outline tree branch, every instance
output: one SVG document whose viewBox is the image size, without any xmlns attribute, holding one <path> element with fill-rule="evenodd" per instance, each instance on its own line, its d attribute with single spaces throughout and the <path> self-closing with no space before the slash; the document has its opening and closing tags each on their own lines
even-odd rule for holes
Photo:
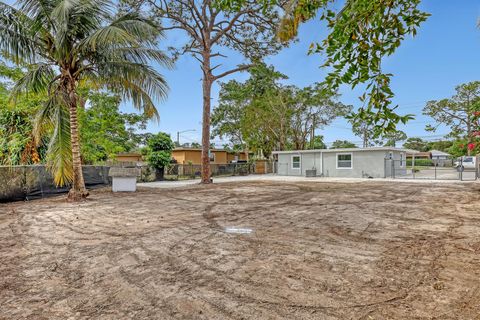
<svg viewBox="0 0 480 320">
<path fill-rule="evenodd" d="M 213 77 L 214 81 L 215 81 L 226 76 L 237 72 L 244 71 L 252 67 L 253 65 L 254 64 L 250 64 L 246 65 L 242 65 L 228 71 L 222 73 L 216 76 Z"/>
</svg>

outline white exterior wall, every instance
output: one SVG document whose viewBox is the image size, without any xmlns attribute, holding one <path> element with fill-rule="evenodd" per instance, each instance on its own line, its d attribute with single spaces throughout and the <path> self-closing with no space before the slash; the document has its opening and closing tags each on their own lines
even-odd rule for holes
<svg viewBox="0 0 480 320">
<path fill-rule="evenodd" d="M 306 176 L 306 171 L 315 168 L 317 171 L 317 175 L 321 175 L 322 162 L 321 159 L 321 152 L 314 152 L 310 153 L 302 153 L 280 154 L 278 156 L 278 161 L 277 166 L 279 175 L 300 176 Z M 292 156 L 300 156 L 300 164 L 301 164 L 299 169 L 293 168 L 292 163 Z"/>
<path fill-rule="evenodd" d="M 324 176 L 329 177 L 364 178 L 368 177 L 379 178 L 385 178 L 385 151 L 354 151 L 352 152 L 332 152 L 324 153 Z M 348 154 L 352 154 L 352 168 L 337 168 L 337 154 Z"/>
<path fill-rule="evenodd" d="M 278 157 L 277 170 L 279 175 L 296 176 L 301 176 L 302 174 L 303 166 L 301 162 L 301 167 L 298 169 L 292 168 L 292 156 L 297 155 L 295 156 L 300 156 L 302 160 L 302 155 L 299 153 L 293 153 L 291 154 L 279 154 Z"/>
<path fill-rule="evenodd" d="M 281 175 L 298 176 L 306 176 L 306 170 L 314 168 L 317 170 L 317 176 L 355 178 L 364 178 L 368 177 L 379 178 L 383 178 L 391 176 L 392 162 L 384 160 L 390 158 L 390 152 L 394 161 L 396 175 L 406 174 L 406 156 L 405 152 L 396 151 L 374 150 L 366 151 L 353 151 L 345 152 L 341 151 L 337 152 L 332 151 L 324 152 L 319 151 L 311 152 L 292 153 L 278 154 L 277 174 Z M 352 168 L 337 168 L 337 154 L 352 154 Z M 301 167 L 297 169 L 292 167 L 292 156 L 301 156 Z M 400 154 L 403 154 L 403 166 L 400 167 Z"/>
</svg>

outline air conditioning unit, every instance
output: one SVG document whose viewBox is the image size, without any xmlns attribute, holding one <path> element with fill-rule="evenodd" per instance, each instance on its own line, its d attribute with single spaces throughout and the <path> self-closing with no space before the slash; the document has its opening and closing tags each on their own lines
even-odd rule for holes
<svg viewBox="0 0 480 320">
<path fill-rule="evenodd" d="M 306 172 L 306 177 L 316 177 L 317 175 L 317 170 L 314 168 L 310 169 L 307 169 Z"/>
</svg>

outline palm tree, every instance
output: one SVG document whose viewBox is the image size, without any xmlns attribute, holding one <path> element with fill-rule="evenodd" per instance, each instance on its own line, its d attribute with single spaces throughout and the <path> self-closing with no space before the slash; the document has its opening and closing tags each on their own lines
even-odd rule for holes
<svg viewBox="0 0 480 320">
<path fill-rule="evenodd" d="M 106 89 L 132 101 L 134 106 L 151 117 L 158 118 L 158 114 L 153 101 L 162 99 L 166 96 L 168 88 L 164 78 L 147 64 L 156 63 L 162 66 L 170 66 L 170 61 L 164 53 L 156 49 L 156 40 L 161 34 L 158 27 L 152 22 L 132 13 L 121 14 L 115 11 L 113 3 L 107 0 L 19 0 L 14 7 L 0 1 L 0 52 L 6 58 L 28 70 L 25 76 L 17 82 L 13 91 L 16 94 L 27 92 L 46 93 L 48 98 L 35 119 L 37 124 L 35 131 L 37 138 L 46 132 L 51 132 L 49 148 L 48 167 L 54 174 L 56 185 L 72 184 L 68 198 L 72 200 L 80 200 L 88 195 L 82 174 L 77 115 L 77 108 L 83 104 L 77 90 L 81 85 L 97 89 Z"/>
</svg>

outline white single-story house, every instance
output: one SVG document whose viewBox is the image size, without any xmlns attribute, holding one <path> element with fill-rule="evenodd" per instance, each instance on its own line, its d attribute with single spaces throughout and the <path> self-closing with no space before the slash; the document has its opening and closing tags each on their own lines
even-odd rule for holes
<svg viewBox="0 0 480 320">
<path fill-rule="evenodd" d="M 447 160 L 452 158 L 453 157 L 449 154 L 445 152 L 437 150 L 432 150 L 430 151 L 432 159 L 439 160 Z"/>
<path fill-rule="evenodd" d="M 431 159 L 435 165 L 440 167 L 453 166 L 454 162 L 454 158 L 449 154 L 448 153 L 437 150 L 432 150 L 430 151 L 431 155 Z"/>
<path fill-rule="evenodd" d="M 322 149 L 312 150 L 280 151 L 274 151 L 273 153 L 277 158 L 276 172 L 278 175 L 297 176 L 341 177 L 350 178 L 382 178 L 400 175 L 405 175 L 407 171 L 406 156 L 407 152 L 414 155 L 418 151 L 392 147 L 373 147 L 371 148 Z"/>
</svg>

